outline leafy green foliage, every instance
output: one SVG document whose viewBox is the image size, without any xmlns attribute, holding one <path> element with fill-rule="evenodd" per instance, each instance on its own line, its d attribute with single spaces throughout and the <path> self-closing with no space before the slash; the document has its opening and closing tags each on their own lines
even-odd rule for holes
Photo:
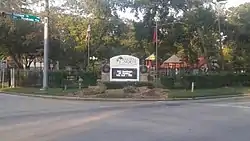
<svg viewBox="0 0 250 141">
<path fill-rule="evenodd" d="M 250 17 L 250 4 L 246 4 L 224 11 L 228 14 L 218 16 L 212 5 L 211 0 L 192 1 L 192 0 L 113 0 L 68 0 L 61 6 L 57 7 L 52 5 L 50 11 L 50 33 L 49 42 L 50 46 L 49 55 L 50 61 L 54 64 L 59 60 L 62 69 L 66 66 L 72 66 L 77 69 L 87 69 L 87 63 L 88 43 L 86 39 L 88 25 L 91 24 L 90 40 L 89 44 L 90 48 L 90 56 L 97 56 L 100 60 L 107 59 L 115 55 L 124 54 L 129 54 L 134 55 L 140 58 L 145 58 L 149 55 L 155 52 L 155 44 L 152 42 L 156 21 L 155 17 L 158 16 L 158 36 L 159 40 L 158 49 L 158 55 L 160 59 L 164 60 L 175 54 L 181 57 L 187 57 L 190 63 L 195 63 L 198 56 L 204 56 L 209 63 L 214 59 L 219 60 L 219 65 L 224 59 L 228 66 L 241 66 L 248 67 L 250 60 L 249 55 L 250 51 L 249 47 L 250 27 L 249 21 Z M 43 56 L 43 24 L 35 23 L 0 17 L 0 57 L 4 58 L 11 57 L 16 67 L 21 68 L 28 68 L 34 60 Z M 13 0 L 11 1 L 1 1 L 0 6 L 6 11 L 12 9 L 16 12 L 28 13 L 43 16 L 45 12 L 33 13 L 29 8 L 36 5 L 40 0 Z M 127 11 L 129 8 L 140 21 L 134 21 L 120 18 L 118 12 L 123 11 Z M 220 37 L 218 30 L 219 25 L 223 33 L 228 36 L 223 41 L 224 50 L 219 50 L 218 40 Z M 68 10 L 72 13 L 66 14 Z M 217 20 L 220 19 L 220 26 Z"/>
<path fill-rule="evenodd" d="M 18 68 L 23 68 L 23 63 L 27 69 L 28 68 L 33 60 L 35 59 L 35 57 L 41 55 L 39 51 L 42 47 L 41 42 L 43 38 L 43 34 L 41 31 L 41 26 L 37 24 L 31 23 L 24 21 L 14 21 L 10 19 L 3 19 L 2 17 L 2 21 L 6 21 L 0 23 L 0 28 L 2 32 L 0 34 L 0 38 L 1 54 L 2 54 L 6 57 L 11 57 Z M 24 63 L 21 62 L 24 60 Z"/>
<path fill-rule="evenodd" d="M 137 87 L 146 87 L 150 88 L 150 89 L 154 87 L 153 83 L 147 82 L 137 82 L 139 83 L 131 82 L 124 83 L 120 82 L 106 82 L 104 83 L 108 90 L 109 89 L 122 89 L 126 87 L 132 86 Z"/>
<path fill-rule="evenodd" d="M 175 79 L 171 77 L 163 76 L 165 77 L 161 77 L 161 78 L 160 81 L 161 79 L 161 84 L 167 88 L 174 88 Z"/>
<path fill-rule="evenodd" d="M 184 76 L 177 82 L 180 82 L 181 86 L 181 88 L 190 89 L 193 81 L 195 85 L 195 89 L 204 89 L 219 88 L 223 87 L 242 86 L 249 86 L 250 84 L 250 74 L 246 73 L 234 74 L 236 73 L 223 73 L 219 74 L 203 75 L 192 75 Z M 161 77 L 161 83 L 165 86 L 169 88 L 175 88 L 176 86 L 174 82 L 177 81 L 176 79 L 167 77 Z"/>
</svg>

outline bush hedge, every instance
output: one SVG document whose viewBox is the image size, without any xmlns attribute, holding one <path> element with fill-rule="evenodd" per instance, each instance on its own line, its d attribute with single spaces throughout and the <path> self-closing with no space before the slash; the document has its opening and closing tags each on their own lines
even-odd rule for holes
<svg viewBox="0 0 250 141">
<path fill-rule="evenodd" d="M 97 84 L 97 78 L 98 80 L 96 73 L 88 72 L 80 72 L 79 71 L 78 76 L 80 76 L 83 80 L 82 84 L 85 85 L 89 85 L 93 86 Z"/>
<path fill-rule="evenodd" d="M 160 81 L 161 79 L 161 83 L 164 87 L 169 88 L 174 88 L 175 80 L 173 77 L 168 77 L 165 76 L 161 77 Z"/>
<path fill-rule="evenodd" d="M 250 74 L 245 74 L 247 73 L 241 74 L 228 73 L 224 74 L 219 74 L 201 75 L 189 75 L 181 77 L 179 80 L 177 80 L 173 78 L 165 76 L 166 77 L 161 77 L 161 82 L 165 87 L 170 88 L 174 88 L 175 86 L 175 82 L 180 82 L 182 88 L 190 89 L 193 81 L 195 83 L 195 87 L 196 89 L 213 88 L 219 88 L 227 86 L 250 86 Z"/>
<path fill-rule="evenodd" d="M 80 77 L 83 79 L 82 84 L 82 86 L 96 85 L 97 81 L 97 77 L 95 73 L 79 71 L 75 71 L 70 73 L 66 71 L 50 71 L 48 74 L 48 83 L 49 87 L 54 88 L 60 88 L 64 87 L 65 83 L 67 86 L 67 88 L 77 88 L 79 83 L 78 80 L 79 76 Z M 42 71 L 20 71 L 18 72 L 17 81 L 17 85 L 23 87 L 41 87 L 42 85 L 43 75 Z M 69 75 L 70 77 L 72 79 L 69 79 Z"/>
<path fill-rule="evenodd" d="M 68 88 L 77 88 L 79 84 L 79 77 L 81 77 L 83 81 L 81 82 L 83 87 L 86 86 L 92 85 L 96 85 L 97 81 L 97 77 L 94 73 L 88 72 L 74 72 L 70 74 L 67 72 L 63 71 L 61 72 L 51 72 L 51 74 L 49 76 L 50 80 L 51 78 L 49 85 L 51 87 L 61 87 L 65 85 L 66 84 Z M 70 79 L 69 80 L 69 75 L 72 78 Z"/>
<path fill-rule="evenodd" d="M 147 87 L 151 89 L 154 88 L 154 84 L 150 82 L 104 82 L 105 86 L 106 84 L 107 89 L 122 89 L 129 86 L 142 87 Z"/>
</svg>

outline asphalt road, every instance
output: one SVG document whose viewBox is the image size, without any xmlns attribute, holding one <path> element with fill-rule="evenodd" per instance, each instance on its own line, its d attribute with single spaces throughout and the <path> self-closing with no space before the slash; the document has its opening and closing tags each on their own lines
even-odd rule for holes
<svg viewBox="0 0 250 141">
<path fill-rule="evenodd" d="M 158 102 L 94 102 L 72 101 L 55 100 L 36 98 L 13 96 L 0 94 L 0 141 L 238 141 L 249 141 L 250 135 L 250 100 L 244 99 L 190 101 Z"/>
</svg>

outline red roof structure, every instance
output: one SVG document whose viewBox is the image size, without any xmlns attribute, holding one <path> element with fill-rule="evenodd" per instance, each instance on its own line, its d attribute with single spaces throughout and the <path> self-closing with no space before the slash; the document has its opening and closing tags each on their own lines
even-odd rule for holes
<svg viewBox="0 0 250 141">
<path fill-rule="evenodd" d="M 182 68 L 186 66 L 186 64 L 183 60 L 182 62 L 182 59 L 175 55 L 172 55 L 171 57 L 164 61 L 160 67 L 160 68 L 164 69 L 168 69 L 171 68 L 169 69 L 178 68 Z"/>
</svg>

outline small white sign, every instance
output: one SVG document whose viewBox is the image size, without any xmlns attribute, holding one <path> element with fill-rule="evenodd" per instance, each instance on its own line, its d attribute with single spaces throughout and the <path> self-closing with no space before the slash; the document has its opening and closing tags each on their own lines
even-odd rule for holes
<svg viewBox="0 0 250 141">
<path fill-rule="evenodd" d="M 110 81 L 128 82 L 129 81 L 139 81 L 139 75 L 140 69 L 139 71 L 140 66 L 139 62 L 139 58 L 133 56 L 127 55 L 118 55 L 120 56 L 115 56 L 111 58 L 110 59 Z"/>
<path fill-rule="evenodd" d="M 7 67 L 7 61 L 5 60 L 1 60 L 0 63 L 0 69 L 6 69 Z"/>
</svg>

